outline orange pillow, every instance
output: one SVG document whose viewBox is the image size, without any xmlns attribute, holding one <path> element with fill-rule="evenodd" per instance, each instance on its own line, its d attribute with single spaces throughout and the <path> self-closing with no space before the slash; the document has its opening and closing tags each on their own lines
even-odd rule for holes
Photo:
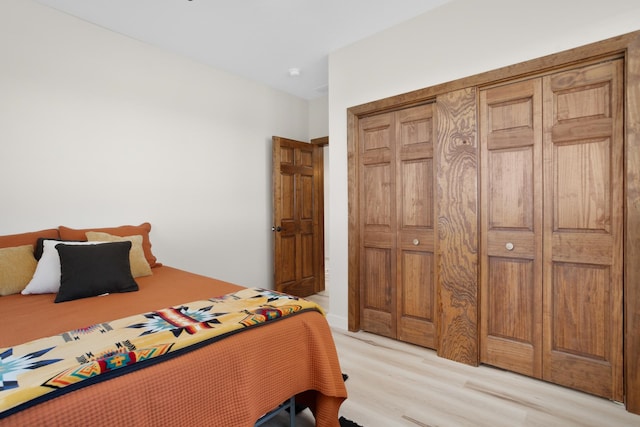
<svg viewBox="0 0 640 427">
<path fill-rule="evenodd" d="M 46 229 L 44 230 L 10 235 L 0 236 L 0 248 L 13 247 L 28 245 L 36 246 L 37 240 L 39 237 L 50 239 L 59 239 L 60 237 L 57 229 Z"/>
<path fill-rule="evenodd" d="M 158 263 L 156 258 L 151 251 L 151 245 L 149 235 L 151 228 L 151 224 L 146 222 L 138 226 L 126 225 L 115 227 L 99 228 L 77 229 L 61 226 L 58 229 L 61 239 L 66 240 L 73 240 L 86 241 L 87 239 L 86 233 L 91 231 L 107 233 L 113 235 L 123 237 L 134 235 L 141 235 L 143 240 L 142 245 L 145 257 L 151 268 L 163 265 Z"/>
</svg>

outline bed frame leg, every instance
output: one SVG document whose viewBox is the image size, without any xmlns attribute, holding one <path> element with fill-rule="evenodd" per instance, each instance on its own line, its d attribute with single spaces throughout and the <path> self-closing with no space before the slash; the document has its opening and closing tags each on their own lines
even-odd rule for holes
<svg viewBox="0 0 640 427">
<path fill-rule="evenodd" d="M 254 427 L 258 427 L 261 426 L 268 421 L 273 418 L 279 413 L 284 410 L 288 409 L 290 417 L 290 427 L 296 427 L 296 420 L 295 395 L 294 395 L 275 409 L 269 412 L 263 416 L 255 423 Z"/>
<path fill-rule="evenodd" d="M 290 427 L 295 427 L 296 422 L 295 417 L 296 417 L 295 402 L 295 395 L 289 399 L 289 405 L 290 423 Z"/>
</svg>

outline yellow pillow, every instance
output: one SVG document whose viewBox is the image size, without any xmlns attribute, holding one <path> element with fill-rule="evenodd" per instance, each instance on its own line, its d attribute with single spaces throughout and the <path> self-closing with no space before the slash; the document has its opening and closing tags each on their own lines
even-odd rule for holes
<svg viewBox="0 0 640 427">
<path fill-rule="evenodd" d="M 88 241 L 117 242 L 122 241 L 130 241 L 132 244 L 129 255 L 132 277 L 138 277 L 147 276 L 152 274 L 151 268 L 145 257 L 142 243 L 144 238 L 140 235 L 128 236 L 124 237 L 116 236 L 102 232 L 89 231 L 85 233 Z"/>
<path fill-rule="evenodd" d="M 33 245 L 23 245 L 23 246 L 0 248 L 0 294 L 2 296 L 19 293 L 27 286 L 34 274 L 37 264 L 33 254 Z"/>
</svg>

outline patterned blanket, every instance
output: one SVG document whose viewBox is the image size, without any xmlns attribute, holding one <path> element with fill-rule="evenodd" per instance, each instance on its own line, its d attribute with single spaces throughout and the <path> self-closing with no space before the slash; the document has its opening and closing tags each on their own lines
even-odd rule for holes
<svg viewBox="0 0 640 427">
<path fill-rule="evenodd" d="M 239 331 L 299 312 L 310 310 L 316 310 L 324 314 L 319 306 L 309 301 L 273 291 L 256 288 L 250 288 L 220 297 L 198 301 L 95 325 L 7 348 L 0 349 L 0 419 L 16 411 L 74 389 L 121 374 L 132 369 L 140 368 L 159 360 L 191 350 Z"/>
</svg>

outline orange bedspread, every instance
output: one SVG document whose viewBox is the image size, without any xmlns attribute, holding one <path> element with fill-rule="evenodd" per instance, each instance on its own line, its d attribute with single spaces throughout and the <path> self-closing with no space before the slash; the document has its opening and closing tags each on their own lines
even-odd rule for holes
<svg viewBox="0 0 640 427">
<path fill-rule="evenodd" d="M 245 331 L 189 353 L 143 369 L 63 395 L 0 420 L 0 425 L 32 426 L 39 425 L 129 425 L 144 426 L 173 424 L 221 426 L 252 426 L 259 417 L 295 393 L 313 408 L 318 426 L 338 426 L 338 408 L 347 395 L 328 323 L 318 312 L 307 312 L 263 326 Z M 55 295 L 13 295 L 0 298 L 0 348 L 72 329 L 198 299 L 203 299 L 236 291 L 242 287 L 164 266 L 153 269 L 153 275 L 136 279 L 140 288 L 138 292 L 110 295 L 54 304 Z M 35 332 L 26 320 L 35 313 L 55 320 Z"/>
</svg>

